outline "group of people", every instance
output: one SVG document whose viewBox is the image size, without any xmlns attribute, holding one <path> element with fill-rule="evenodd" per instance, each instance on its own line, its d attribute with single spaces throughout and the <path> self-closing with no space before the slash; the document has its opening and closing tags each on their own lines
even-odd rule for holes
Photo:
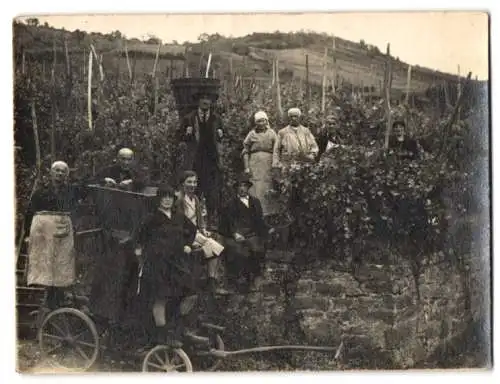
<svg viewBox="0 0 500 384">
<path fill-rule="evenodd" d="M 201 93 L 198 108 L 183 118 L 178 138 L 186 149 L 180 165 L 183 169 L 178 185 L 160 185 L 157 194 L 158 204 L 153 213 L 123 239 L 110 232 L 105 239 L 108 244 L 132 245 L 134 257 L 128 262 L 115 264 L 118 254 L 116 247 L 110 245 L 106 253 L 111 269 L 98 268 L 102 275 L 93 286 L 90 301 L 95 303 L 93 312 L 106 318 L 117 320 L 118 312 L 110 303 L 119 308 L 125 299 L 122 294 L 124 283 L 102 283 L 113 278 L 108 275 L 112 269 L 125 280 L 131 276 L 137 279 L 137 292 L 147 299 L 155 326 L 157 339 L 176 344 L 182 335 L 196 341 L 204 340 L 181 325 L 178 309 L 181 301 L 192 289 L 184 265 L 193 252 L 198 252 L 206 262 L 206 290 L 215 295 L 229 293 L 228 288 L 249 290 L 261 274 L 266 252 L 266 239 L 275 230 L 266 224 L 264 217 L 278 212 L 270 192 L 277 172 L 283 176 L 291 162 L 314 162 L 325 149 L 318 146 L 317 140 L 310 130 L 300 123 L 301 111 L 292 107 L 288 112 L 289 124 L 277 132 L 270 127 L 268 116 L 263 110 L 254 114 L 254 125 L 244 139 L 242 155 L 244 170 L 235 182 L 233 198 L 221 205 L 219 196 L 222 185 L 222 175 L 220 159 L 224 131 L 220 117 L 211 108 L 213 99 Z M 29 241 L 28 284 L 47 286 L 47 308 L 54 309 L 61 306 L 64 299 L 64 289 L 73 285 L 75 281 L 74 239 L 72 217 L 80 201 L 86 197 L 87 189 L 69 183 L 69 166 L 61 160 L 51 164 L 51 186 L 36 191 L 31 200 L 25 222 L 25 232 Z M 123 147 L 118 153 L 116 163 L 99 171 L 93 181 L 105 187 L 136 191 L 141 191 L 146 185 L 146 179 L 134 164 L 134 151 Z M 394 147 L 401 147 L 412 154 L 416 153 L 413 143 L 404 137 L 404 123 L 397 121 L 395 126 L 398 133 L 390 144 Z M 167 317 L 175 323 L 177 332 L 173 335 L 167 331 Z M 208 220 L 203 211 L 202 195 L 205 199 Z M 225 277 L 220 274 L 222 261 L 224 265 Z M 175 309 L 167 308 L 167 304 L 172 304 Z M 130 252 L 124 251 L 126 260 Z M 116 270 L 121 264 L 123 271 Z M 128 272 L 135 269 L 136 274 Z"/>
</svg>

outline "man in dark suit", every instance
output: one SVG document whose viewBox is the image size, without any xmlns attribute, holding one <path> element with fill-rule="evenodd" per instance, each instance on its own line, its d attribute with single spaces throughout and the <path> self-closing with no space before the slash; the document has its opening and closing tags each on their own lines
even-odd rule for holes
<svg viewBox="0 0 500 384">
<path fill-rule="evenodd" d="M 219 229 L 225 240 L 226 246 L 226 270 L 228 279 L 235 280 L 239 275 L 244 278 L 243 284 L 248 288 L 261 273 L 266 251 L 265 244 L 267 235 L 275 230 L 268 228 L 264 221 L 261 204 L 259 200 L 248 193 L 252 183 L 247 175 L 241 175 L 236 184 L 236 196 L 230 200 L 224 209 L 222 215 Z"/>
<path fill-rule="evenodd" d="M 144 175 L 134 167 L 134 152 L 128 148 L 123 148 L 118 152 L 117 159 L 117 163 L 110 166 L 105 167 L 98 172 L 96 178 L 98 183 L 105 186 L 113 188 L 119 188 L 127 190 L 138 191 L 143 189 L 145 185 Z"/>
<path fill-rule="evenodd" d="M 212 108 L 213 97 L 205 93 L 198 93 L 199 100 L 199 104 L 198 108 L 187 115 L 182 120 L 182 124 L 179 139 L 185 148 L 182 161 L 181 171 L 186 170 L 192 170 L 197 173 L 199 182 L 197 194 L 205 198 L 208 216 L 208 221 L 213 224 L 218 213 L 220 193 L 222 183 L 221 160 L 221 142 L 224 135 L 221 118 Z"/>
</svg>

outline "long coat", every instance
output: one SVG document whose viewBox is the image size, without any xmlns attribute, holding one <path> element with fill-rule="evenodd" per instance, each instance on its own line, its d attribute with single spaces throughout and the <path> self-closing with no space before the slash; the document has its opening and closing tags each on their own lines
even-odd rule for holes
<svg viewBox="0 0 500 384">
<path fill-rule="evenodd" d="M 170 219 L 162 212 L 158 210 L 147 218 L 139 230 L 136 237 L 136 242 L 143 246 L 144 263 L 141 283 L 148 295 L 157 297 L 180 296 L 185 288 L 184 283 L 189 276 L 185 276 L 187 267 L 184 263 L 185 256 L 183 252 L 184 245 L 189 245 L 194 241 L 195 233 L 192 228 L 184 224 L 184 218 L 182 214 L 173 213 Z"/>
<path fill-rule="evenodd" d="M 249 205 L 247 208 L 238 197 L 231 199 L 223 211 L 219 228 L 221 234 L 225 239 L 225 244 L 228 248 L 228 253 L 237 258 L 247 258 L 263 252 L 264 252 L 264 243 L 267 233 L 267 226 L 264 221 L 260 201 L 256 198 L 249 196 Z M 247 239 L 243 242 L 236 242 L 234 239 L 234 233 L 238 233 Z"/>
<path fill-rule="evenodd" d="M 178 136 L 178 140 L 186 145 L 185 153 L 183 153 L 182 170 L 196 170 L 200 157 L 203 153 L 210 161 L 210 165 L 220 170 L 221 162 L 221 140 L 217 134 L 217 130 L 224 130 L 220 116 L 214 112 L 210 110 L 206 123 L 203 122 L 203 117 L 198 109 L 188 114 L 182 119 L 181 126 Z M 187 135 L 186 130 L 188 126 L 193 128 L 192 134 Z M 203 130 L 207 133 L 206 137 L 201 130 Z"/>
<path fill-rule="evenodd" d="M 179 174 L 186 170 L 194 170 L 198 176 L 198 192 L 206 198 L 207 208 L 210 217 L 214 216 L 219 208 L 220 198 L 220 192 L 222 185 L 222 178 L 221 167 L 222 163 L 221 152 L 221 139 L 218 135 L 217 130 L 223 130 L 222 122 L 219 116 L 211 110 L 205 123 L 200 111 L 196 110 L 184 117 L 179 135 L 179 139 L 184 148 L 179 155 L 177 170 Z M 193 128 L 192 134 L 187 135 L 186 130 L 188 126 Z"/>
<path fill-rule="evenodd" d="M 248 199 L 249 203 L 248 207 L 245 206 L 239 197 L 233 197 L 224 208 L 222 217 L 221 217 L 219 230 L 222 235 L 226 237 L 232 237 L 236 231 L 245 236 L 251 234 L 261 237 L 265 237 L 267 230 L 267 226 L 263 220 L 262 207 L 260 201 L 256 198 L 250 195 Z M 248 233 L 240 233 L 243 229 L 248 230 Z"/>
</svg>

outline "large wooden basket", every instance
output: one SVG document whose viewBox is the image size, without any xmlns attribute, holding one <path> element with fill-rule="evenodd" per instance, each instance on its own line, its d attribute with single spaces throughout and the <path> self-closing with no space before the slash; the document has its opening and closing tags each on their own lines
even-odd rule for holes
<svg viewBox="0 0 500 384">
<path fill-rule="evenodd" d="M 209 78 L 178 78 L 172 79 L 171 83 L 178 111 L 180 116 L 184 116 L 193 110 L 197 108 L 199 100 L 198 95 L 201 92 L 208 94 L 215 102 L 218 98 L 221 85 L 219 79 Z"/>
</svg>

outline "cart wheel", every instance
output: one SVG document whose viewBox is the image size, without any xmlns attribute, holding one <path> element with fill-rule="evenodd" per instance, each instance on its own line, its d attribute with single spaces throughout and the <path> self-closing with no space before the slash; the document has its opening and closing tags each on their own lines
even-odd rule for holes
<svg viewBox="0 0 500 384">
<path fill-rule="evenodd" d="M 65 369 L 71 371 L 86 371 L 93 365 L 97 358 L 99 350 L 99 337 L 95 326 L 92 320 L 84 313 L 74 308 L 60 308 L 48 314 L 43 321 L 38 333 L 39 346 L 43 358 L 47 360 L 47 363 L 58 369 Z"/>
<path fill-rule="evenodd" d="M 173 349 L 170 347 L 163 345 L 158 345 L 148 352 L 143 361 L 142 370 L 144 372 L 193 372 L 193 368 L 190 360 L 187 354 L 181 349 Z"/>
<path fill-rule="evenodd" d="M 222 359 L 215 357 L 209 356 L 205 356 L 207 357 L 203 357 L 202 363 L 203 371 L 207 371 L 212 372 L 216 370 L 220 365 L 222 363 Z M 210 336 L 210 340 L 211 342 L 210 347 L 219 351 L 224 351 L 225 346 L 222 338 L 219 334 L 215 334 Z"/>
</svg>

